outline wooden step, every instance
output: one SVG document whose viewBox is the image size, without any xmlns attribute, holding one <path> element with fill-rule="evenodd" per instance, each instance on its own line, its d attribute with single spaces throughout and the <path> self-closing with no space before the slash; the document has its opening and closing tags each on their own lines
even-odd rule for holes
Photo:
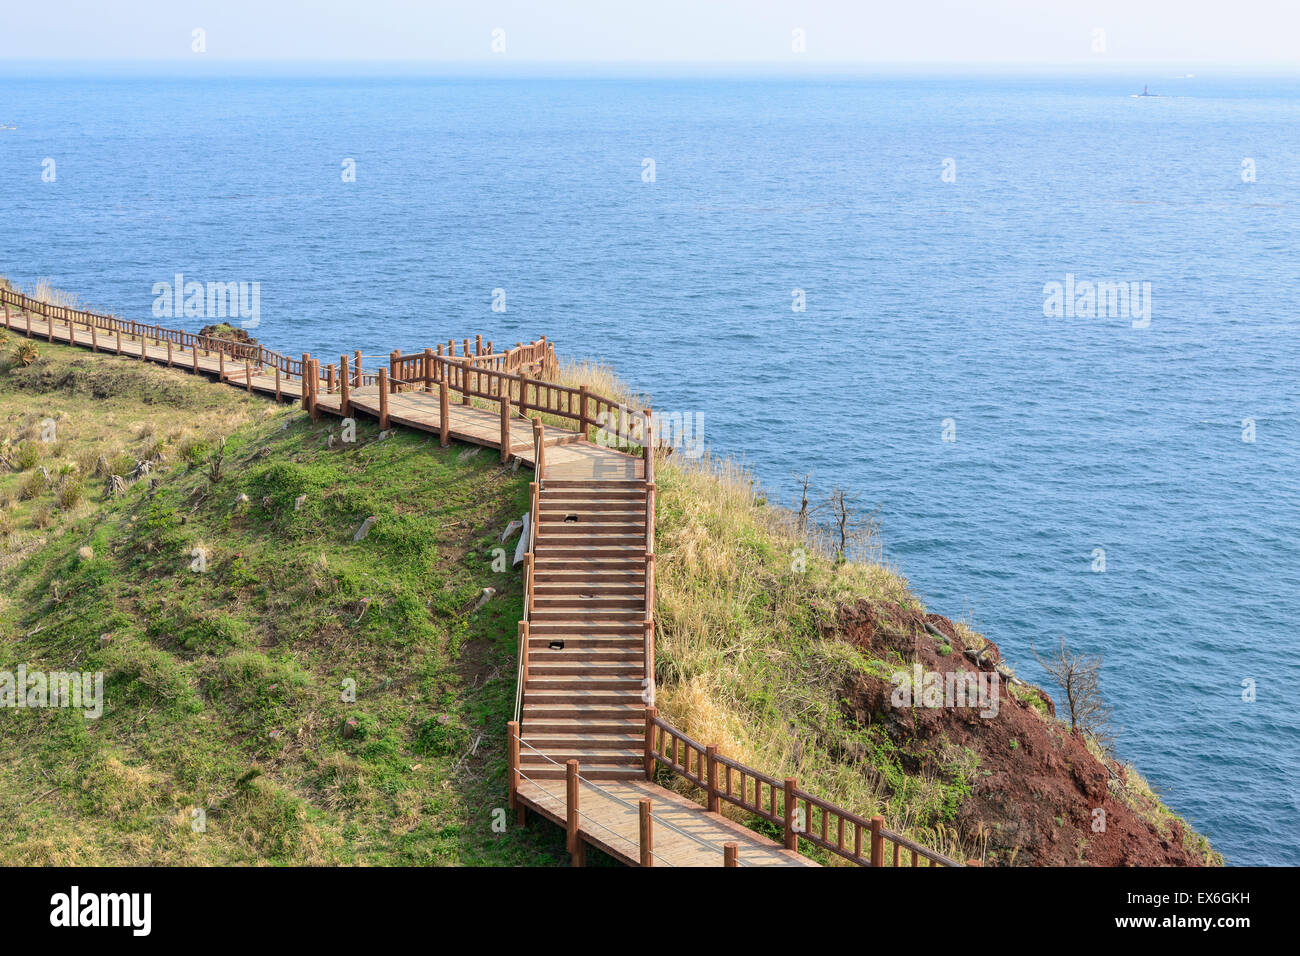
<svg viewBox="0 0 1300 956">
<path fill-rule="evenodd" d="M 530 672 L 525 689 L 525 698 L 531 698 L 538 703 L 546 703 L 552 700 L 606 702 L 623 702 L 629 694 L 635 695 L 635 700 L 641 700 L 644 682 L 639 676 L 632 677 L 625 670 L 620 678 L 586 674 L 566 675 L 535 675 Z"/>
<path fill-rule="evenodd" d="M 575 511 L 591 514 L 606 513 L 635 515 L 645 518 L 647 510 L 644 500 L 631 498 L 603 497 L 584 498 L 578 497 L 557 497 L 543 495 L 540 501 L 541 512 L 568 513 Z"/>
<path fill-rule="evenodd" d="M 621 524 L 603 525 L 586 525 L 561 522 L 540 527 L 536 544 L 540 547 L 544 544 L 569 544 L 573 542 L 583 543 L 595 547 L 614 547 L 623 546 L 644 549 L 646 541 L 644 530 L 628 525 Z"/>
<path fill-rule="evenodd" d="M 611 704 L 578 704 L 548 701 L 533 703 L 525 700 L 522 716 L 525 726 L 534 727 L 534 721 L 550 722 L 557 721 L 584 721 L 601 722 L 625 720 L 631 722 L 639 719 L 644 725 L 644 712 L 647 706 L 638 700 L 636 704 L 615 705 Z"/>
<path fill-rule="evenodd" d="M 600 652 L 569 650 L 557 652 L 530 648 L 529 677 L 549 677 L 569 675 L 593 675 L 604 674 L 634 678 L 640 681 L 644 671 L 644 652 L 640 649 L 600 657 Z"/>
<path fill-rule="evenodd" d="M 627 478 L 545 478 L 544 489 L 548 491 L 552 489 L 602 489 L 612 491 L 623 489 L 639 488 L 644 490 L 646 482 L 641 478 L 631 477 Z"/>
<path fill-rule="evenodd" d="M 539 753 L 521 746 L 520 755 L 521 765 L 526 766 L 564 764 L 571 759 L 578 760 L 580 765 L 579 772 L 585 776 L 585 766 L 628 766 L 643 767 L 644 753 L 642 749 L 611 749 L 596 747 L 572 747 L 544 750 Z M 532 746 L 536 747 L 535 743 L 528 741 Z"/>
<path fill-rule="evenodd" d="M 645 567 L 645 557 L 642 552 L 621 557 L 584 556 L 580 553 L 575 555 L 560 554 L 548 556 L 545 552 L 535 553 L 535 576 L 555 572 L 577 572 L 604 575 L 637 575 L 644 579 Z"/>
<path fill-rule="evenodd" d="M 645 721 L 643 708 L 641 715 L 626 719 L 602 720 L 586 720 L 534 718 L 522 727 L 524 741 L 531 741 L 535 736 L 558 735 L 599 735 L 636 737 L 639 742 L 644 740 Z"/>
<path fill-rule="evenodd" d="M 619 611 L 633 611 L 644 608 L 644 596 L 635 596 L 631 595 L 617 596 L 560 595 L 539 593 L 534 596 L 533 613 L 565 609 L 586 612 Z"/>
<path fill-rule="evenodd" d="M 563 502 L 542 498 L 541 522 L 560 522 L 572 515 L 578 519 L 590 522 L 638 522 L 645 523 L 646 515 L 645 507 L 633 507 L 622 501 L 595 502 L 581 501 Z"/>
<path fill-rule="evenodd" d="M 581 776 L 588 781 L 602 781 L 644 779 L 643 769 L 621 765 L 601 765 L 587 766 L 583 765 L 580 770 Z M 567 770 L 564 766 L 557 768 L 550 764 L 545 767 L 531 766 L 525 771 L 528 779 L 540 781 L 561 781 L 567 778 Z M 559 792 L 563 797 L 563 786 Z"/>
<path fill-rule="evenodd" d="M 585 682 L 588 686 L 581 687 L 554 689 L 547 688 L 525 689 L 525 704 L 538 706 L 557 702 L 582 705 L 605 705 L 630 704 L 640 705 L 640 681 L 636 681 L 637 687 L 625 688 L 604 688 L 599 680 Z"/>
<path fill-rule="evenodd" d="M 621 587 L 626 584 L 645 584 L 645 567 L 636 567 L 632 562 L 625 566 L 585 568 L 579 567 L 557 567 L 548 562 L 544 568 L 539 560 L 533 567 L 533 581 L 537 584 L 605 584 Z"/>
<path fill-rule="evenodd" d="M 646 616 L 644 611 L 635 609 L 624 611 L 589 611 L 567 608 L 536 608 L 529 614 L 530 632 L 535 634 L 554 633 L 554 628 L 562 627 L 577 633 L 599 633 L 620 632 L 631 633 L 643 628 Z"/>
<path fill-rule="evenodd" d="M 636 544 L 597 544 L 580 539 L 554 538 L 548 537 L 544 539 L 539 538 L 534 549 L 535 559 L 539 561 L 549 558 L 583 558 L 589 561 L 608 560 L 623 562 L 644 563 L 645 553 L 643 540 Z"/>
<path fill-rule="evenodd" d="M 570 621 L 530 620 L 529 625 L 530 637 L 563 640 L 566 647 L 572 646 L 575 639 L 627 639 L 644 640 L 644 622 L 632 624 L 620 622 L 574 622 Z"/>
<path fill-rule="evenodd" d="M 632 733 L 611 730 L 607 732 L 579 732 L 538 734 L 525 732 L 524 741 L 537 750 L 548 753 L 563 748 L 585 748 L 589 747 L 600 749 L 635 750 L 642 759 L 644 754 L 644 735 L 642 726 L 638 732 Z M 521 747 L 521 753 L 527 749 Z"/>
<path fill-rule="evenodd" d="M 577 579 L 565 580 L 538 580 L 535 570 L 534 575 L 534 593 L 539 596 L 544 595 L 577 595 L 598 596 L 643 595 L 645 586 L 644 575 L 631 574 L 619 579 L 598 581 L 579 575 Z"/>
<path fill-rule="evenodd" d="M 639 628 L 636 636 L 578 636 L 558 638 L 530 635 L 529 642 L 530 653 L 546 653 L 557 654 L 578 653 L 623 654 L 635 651 L 640 655 L 643 651 L 644 639 Z M 549 646 L 552 640 L 562 640 L 565 646 L 560 649 L 553 649 Z"/>
</svg>

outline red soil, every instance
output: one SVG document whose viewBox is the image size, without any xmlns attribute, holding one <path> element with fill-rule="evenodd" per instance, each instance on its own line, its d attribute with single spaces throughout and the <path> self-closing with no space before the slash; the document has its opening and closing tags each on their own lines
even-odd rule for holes
<svg viewBox="0 0 1300 956">
<path fill-rule="evenodd" d="M 1104 765 L 1086 748 L 1083 737 L 1011 694 L 1009 680 L 1000 676 L 997 715 L 983 718 L 978 707 L 894 707 L 890 681 L 860 674 L 845 691 L 849 715 L 862 724 L 880 724 L 903 753 L 905 769 L 912 772 L 940 771 L 962 747 L 978 756 L 978 768 L 971 777 L 972 792 L 963 802 L 952 822 L 968 847 L 984 847 L 984 865 L 1204 865 L 1202 857 L 1184 849 L 1181 823 L 1169 818 L 1164 834 L 1127 805 L 1124 799 L 1141 801 L 1140 796 L 1120 797 L 1125 775 L 1118 764 Z M 881 660 L 896 660 L 893 650 L 908 662 L 942 674 L 957 670 L 994 672 L 1000 653 L 990 646 L 982 666 L 966 656 L 966 647 L 947 618 L 864 601 L 840 609 L 839 636 Z M 942 643 L 924 629 L 927 622 L 947 636 L 953 652 L 941 654 Z M 1018 695 L 1038 694 L 1053 714 L 1051 700 L 1041 690 L 1020 684 Z M 1094 832 L 1094 809 L 1105 809 L 1104 832 Z"/>
</svg>

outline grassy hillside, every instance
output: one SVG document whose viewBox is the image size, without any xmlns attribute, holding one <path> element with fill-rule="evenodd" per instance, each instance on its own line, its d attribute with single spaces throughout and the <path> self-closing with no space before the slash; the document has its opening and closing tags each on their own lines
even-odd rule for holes
<svg viewBox="0 0 1300 956">
<path fill-rule="evenodd" d="M 518 571 L 494 571 L 492 550 L 506 524 L 526 510 L 528 473 L 501 468 L 491 456 L 402 431 L 381 438 L 372 424 L 359 423 L 356 443 L 326 447 L 336 421 L 313 424 L 303 413 L 177 372 L 42 343 L 36 365 L 0 374 L 2 454 L 13 467 L 0 481 L 0 668 L 104 671 L 106 708 L 99 721 L 62 709 L 0 711 L 5 743 L 0 761 L 0 825 L 7 834 L 0 863 L 538 863 L 565 859 L 561 836 L 544 827 L 495 833 L 493 811 L 504 807 L 504 723 L 513 710 L 515 635 L 522 590 Z M 105 495 L 106 474 L 130 475 L 140 461 L 152 464 L 117 497 Z M 364 541 L 351 538 L 369 515 L 378 520 Z M 489 586 L 498 593 L 475 612 L 476 599 Z M 196 808 L 206 813 L 204 832 L 195 832 Z M 200 549 L 207 570 L 193 570 Z"/>
</svg>

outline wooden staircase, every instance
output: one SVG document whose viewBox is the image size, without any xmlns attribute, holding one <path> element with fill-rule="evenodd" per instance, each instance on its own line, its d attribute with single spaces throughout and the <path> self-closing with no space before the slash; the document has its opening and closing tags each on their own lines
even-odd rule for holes
<svg viewBox="0 0 1300 956">
<path fill-rule="evenodd" d="M 532 779 L 563 779 L 566 760 L 578 759 L 584 777 L 594 780 L 643 779 L 644 715 L 648 701 L 645 648 L 646 590 L 646 483 L 639 479 L 556 478 L 543 480 L 539 498 L 528 636 L 528 663 L 521 718 L 521 769 Z"/>
</svg>

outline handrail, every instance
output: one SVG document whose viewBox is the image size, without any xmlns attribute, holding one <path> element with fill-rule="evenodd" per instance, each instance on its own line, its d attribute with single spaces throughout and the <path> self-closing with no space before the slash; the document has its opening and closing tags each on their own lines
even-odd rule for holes
<svg viewBox="0 0 1300 956">
<path fill-rule="evenodd" d="M 645 505 L 644 620 L 643 632 L 644 676 L 645 691 L 643 699 L 647 706 L 654 707 L 656 694 L 654 614 L 655 608 L 655 544 L 656 486 L 654 482 L 654 448 L 651 410 L 644 409 L 644 433 L 643 437 Z"/>
<path fill-rule="evenodd" d="M 535 480 L 529 486 L 529 509 L 527 527 L 523 533 L 527 535 L 523 581 L 523 610 L 520 628 L 520 646 L 515 708 L 515 723 L 521 722 L 522 703 L 529 670 L 529 652 L 530 626 L 534 595 L 535 549 L 540 527 L 540 492 L 544 471 L 544 427 L 539 419 L 534 419 L 533 428 L 535 463 Z"/>
<path fill-rule="evenodd" d="M 786 849 L 797 850 L 800 838 L 860 866 L 884 866 L 887 843 L 892 845 L 892 865 L 902 866 L 902 851 L 908 851 L 911 865 L 960 866 L 964 865 L 884 827 L 883 815 L 866 819 L 799 788 L 794 778 L 780 780 L 718 753 L 716 747 L 703 745 L 659 717 L 653 706 L 646 710 L 645 772 L 652 779 L 657 764 L 705 791 L 708 809 L 717 812 L 724 801 L 783 828 Z"/>
</svg>

